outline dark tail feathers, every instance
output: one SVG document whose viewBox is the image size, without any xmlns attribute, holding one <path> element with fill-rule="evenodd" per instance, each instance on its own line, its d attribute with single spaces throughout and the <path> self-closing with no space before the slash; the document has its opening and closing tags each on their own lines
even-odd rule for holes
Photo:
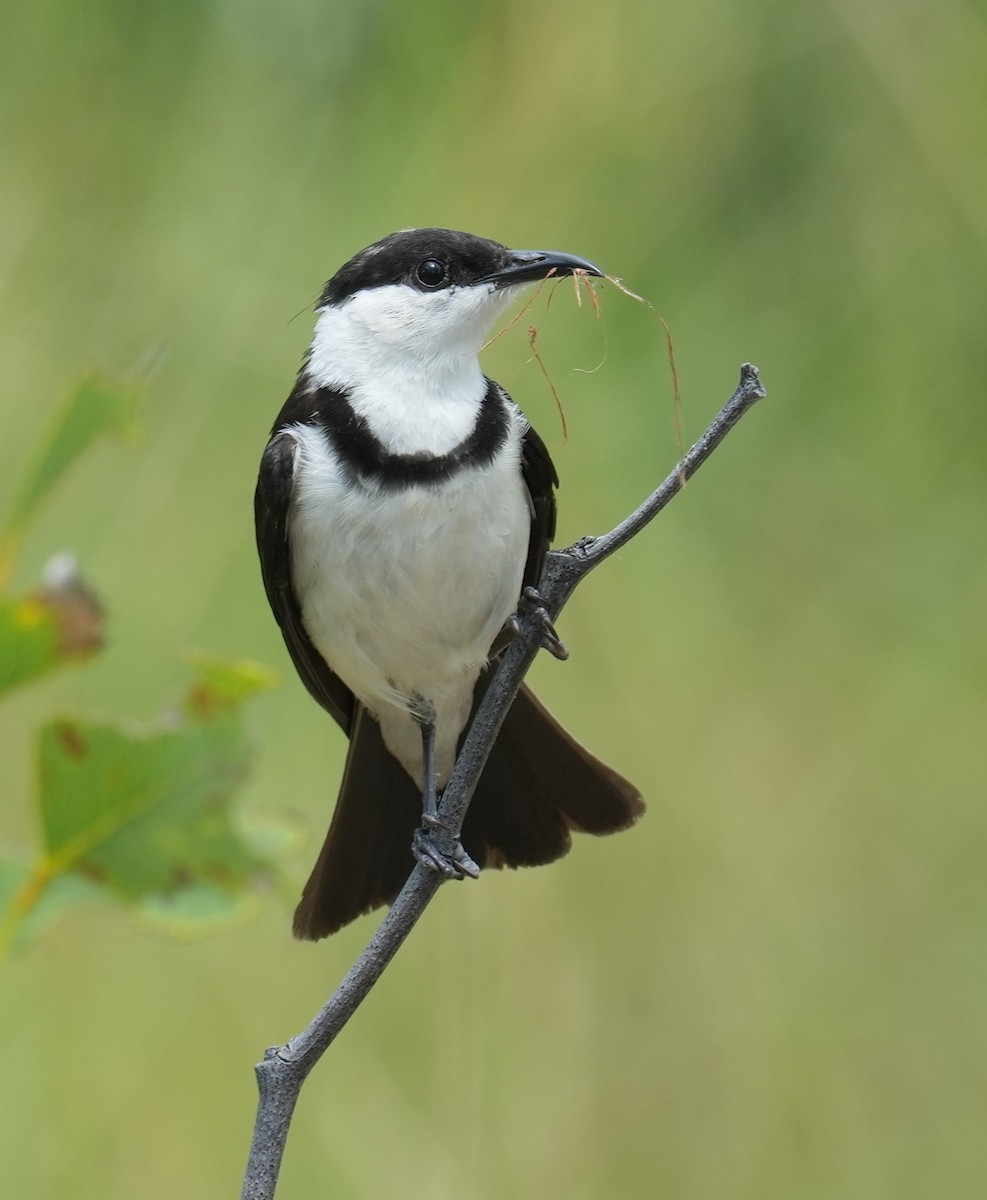
<svg viewBox="0 0 987 1200">
<path fill-rule="evenodd" d="M 645 810 L 638 789 L 579 745 L 524 686 L 513 704 L 483 772 L 465 822 L 462 838 L 466 850 L 482 868 L 543 865 L 563 856 L 570 849 L 572 831 L 605 834 L 627 829 Z M 340 794 L 327 837 L 294 916 L 294 936 L 314 941 L 329 935 L 363 913 L 392 902 L 415 865 L 410 842 L 420 819 L 421 800 L 417 787 L 383 743 L 378 723 L 361 707 L 355 719 Z"/>
</svg>

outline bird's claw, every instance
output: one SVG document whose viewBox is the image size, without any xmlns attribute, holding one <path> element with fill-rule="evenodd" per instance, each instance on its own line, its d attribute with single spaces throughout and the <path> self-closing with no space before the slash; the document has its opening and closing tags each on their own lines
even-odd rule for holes
<svg viewBox="0 0 987 1200">
<path fill-rule="evenodd" d="M 448 834 L 448 828 L 436 817 L 425 816 L 423 820 L 423 828 L 416 829 L 412 844 L 412 852 L 418 862 L 448 879 L 479 878 L 480 868 L 466 851 L 460 840 L 456 839 L 454 846 L 448 851 L 438 844 L 439 840 L 434 834 L 441 832 Z"/>
<path fill-rule="evenodd" d="M 527 635 L 522 625 L 521 617 L 522 613 L 532 618 L 537 626 L 537 634 L 539 645 L 561 661 L 568 660 L 569 651 L 556 632 L 549 612 L 540 594 L 535 587 L 524 587 L 519 601 L 518 610 L 509 620 L 509 627 L 515 635 L 527 641 Z"/>
</svg>

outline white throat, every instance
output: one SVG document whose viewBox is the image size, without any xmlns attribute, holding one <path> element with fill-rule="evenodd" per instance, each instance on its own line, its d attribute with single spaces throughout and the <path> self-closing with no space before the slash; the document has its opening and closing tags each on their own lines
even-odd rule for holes
<svg viewBox="0 0 987 1200">
<path fill-rule="evenodd" d="M 499 292 L 485 287 L 450 289 L 423 295 L 403 284 L 360 291 L 340 305 L 330 305 L 319 312 L 307 370 L 315 385 L 345 389 L 352 406 L 390 454 L 447 454 L 472 433 L 487 387 L 477 354 L 492 323 L 512 301 L 509 288 Z"/>
</svg>

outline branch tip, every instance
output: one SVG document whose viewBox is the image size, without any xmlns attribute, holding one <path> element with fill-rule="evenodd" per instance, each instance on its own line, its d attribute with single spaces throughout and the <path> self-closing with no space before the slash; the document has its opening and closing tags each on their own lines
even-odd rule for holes
<svg viewBox="0 0 987 1200">
<path fill-rule="evenodd" d="M 753 392 L 757 399 L 763 398 L 768 394 L 760 378 L 759 369 L 752 363 L 746 362 L 741 365 L 740 380 L 740 389 Z"/>
</svg>

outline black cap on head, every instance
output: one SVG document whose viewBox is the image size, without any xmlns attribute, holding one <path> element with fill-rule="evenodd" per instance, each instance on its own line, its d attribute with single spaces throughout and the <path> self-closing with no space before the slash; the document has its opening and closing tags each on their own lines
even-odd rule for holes
<svg viewBox="0 0 987 1200">
<path fill-rule="evenodd" d="M 342 267 L 325 286 L 317 307 L 341 304 L 359 291 L 391 285 L 406 284 L 422 292 L 438 291 L 451 287 L 489 283 L 501 288 L 581 271 L 598 276 L 604 273 L 588 260 L 553 251 L 512 251 L 500 243 L 460 231 L 436 228 L 423 228 L 393 233 L 361 251 Z"/>
<path fill-rule="evenodd" d="M 469 285 L 501 269 L 509 256 L 509 250 L 499 243 L 463 232 L 437 228 L 422 228 L 393 233 L 362 250 L 336 272 L 326 285 L 319 301 L 319 307 L 341 303 L 356 293 L 365 289 L 407 283 L 426 291 L 457 284 Z M 441 278 L 437 269 L 419 271 L 425 264 L 434 262 L 444 269 Z"/>
</svg>

